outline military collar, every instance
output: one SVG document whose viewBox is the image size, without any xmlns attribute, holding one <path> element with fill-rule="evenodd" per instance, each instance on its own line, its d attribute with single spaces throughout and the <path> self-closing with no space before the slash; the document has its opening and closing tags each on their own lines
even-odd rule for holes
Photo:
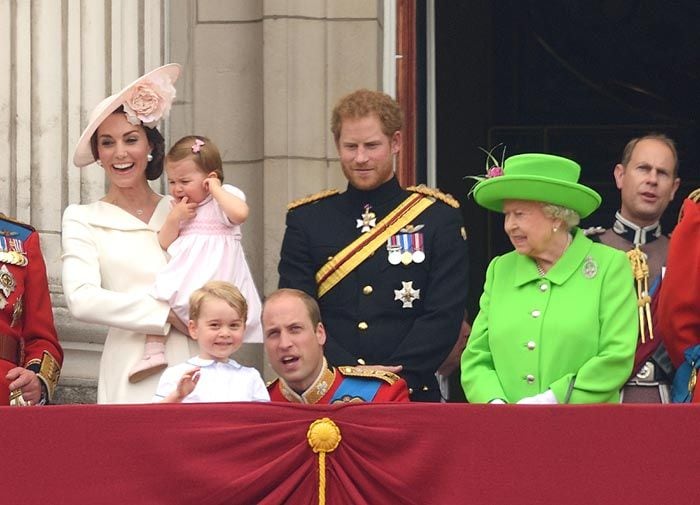
<svg viewBox="0 0 700 505">
<path fill-rule="evenodd" d="M 615 216 L 615 221 L 612 228 L 613 232 L 635 245 L 643 245 L 654 241 L 662 235 L 661 226 L 658 221 L 651 225 L 645 227 L 641 227 L 624 218 L 618 210 Z"/>
<path fill-rule="evenodd" d="M 315 404 L 319 402 L 322 397 L 329 391 L 335 379 L 335 371 L 329 368 L 326 360 L 324 356 L 322 369 L 312 385 L 308 388 L 300 395 L 293 390 L 280 376 L 279 380 L 280 390 L 283 396 L 290 402 L 295 403 Z"/>
<path fill-rule="evenodd" d="M 573 238 L 572 242 L 553 266 L 546 272 L 544 276 L 540 276 L 535 261 L 530 257 L 516 253 L 516 270 L 514 278 L 514 286 L 520 286 L 538 279 L 544 279 L 548 280 L 554 284 L 561 285 L 578 269 L 579 265 L 586 263 L 586 267 L 591 262 L 595 263 L 588 255 L 593 243 L 579 228 L 573 228 L 571 231 Z"/>
<path fill-rule="evenodd" d="M 361 207 L 362 205 L 368 204 L 374 207 L 379 206 L 394 199 L 398 195 L 400 195 L 402 190 L 396 177 L 394 176 L 388 181 L 384 183 L 377 188 L 367 191 L 359 190 L 348 183 L 346 192 L 345 192 L 351 203 Z"/>
</svg>

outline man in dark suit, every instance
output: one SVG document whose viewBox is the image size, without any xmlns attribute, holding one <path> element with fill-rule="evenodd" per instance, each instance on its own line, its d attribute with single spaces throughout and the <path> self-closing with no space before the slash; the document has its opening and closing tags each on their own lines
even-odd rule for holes
<svg viewBox="0 0 700 505">
<path fill-rule="evenodd" d="M 467 291 L 467 252 L 466 235 L 457 202 L 450 196 L 423 186 L 401 189 L 393 169 L 394 156 L 401 150 L 402 113 L 396 101 L 384 93 L 366 90 L 358 90 L 342 98 L 333 110 L 331 125 L 343 172 L 348 182 L 346 192 L 327 191 L 290 203 L 279 267 L 280 287 L 296 288 L 316 297 L 327 329 L 326 355 L 331 365 L 357 365 L 398 373 L 408 382 L 412 401 L 439 401 L 440 397 L 435 372 L 454 346 L 463 320 Z"/>
</svg>

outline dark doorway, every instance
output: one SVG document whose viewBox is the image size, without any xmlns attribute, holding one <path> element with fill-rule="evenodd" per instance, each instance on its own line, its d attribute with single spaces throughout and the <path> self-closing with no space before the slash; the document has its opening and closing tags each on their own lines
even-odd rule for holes
<svg viewBox="0 0 700 505">
<path fill-rule="evenodd" d="M 603 197 L 603 206 L 581 226 L 597 225 L 609 227 L 620 200 L 611 173 L 629 139 L 651 131 L 664 132 L 677 141 L 682 184 L 663 221 L 665 232 L 671 232 L 683 198 L 700 183 L 700 132 L 697 124 L 700 110 L 700 35 L 700 4 L 695 0 L 673 1 L 650 0 L 562 1 L 514 0 L 475 1 L 437 0 L 435 6 L 438 186 L 461 200 L 470 239 L 470 318 L 476 314 L 487 264 L 493 256 L 511 249 L 502 229 L 502 217 L 487 213 L 465 197 L 472 183 L 462 177 L 484 173 L 485 156 L 477 147 L 489 148 L 503 142 L 509 155 L 525 152 L 546 152 L 570 157 L 582 165 L 582 182 L 596 189 Z"/>
</svg>

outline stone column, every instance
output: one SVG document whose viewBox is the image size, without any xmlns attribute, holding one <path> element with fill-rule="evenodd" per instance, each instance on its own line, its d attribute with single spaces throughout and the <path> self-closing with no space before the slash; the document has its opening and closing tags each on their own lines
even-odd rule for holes
<svg viewBox="0 0 700 505">
<path fill-rule="evenodd" d="M 61 384 L 66 388 L 94 385 L 106 329 L 74 321 L 68 313 L 61 289 L 60 233 L 62 212 L 69 203 L 86 203 L 101 197 L 106 192 L 103 171 L 95 165 L 80 170 L 72 165 L 73 149 L 93 107 L 102 99 L 163 62 L 165 50 L 163 42 L 164 1 L 108 0 L 0 0 L 0 211 L 32 224 L 40 233 L 43 251 L 46 261 L 57 327 L 65 355 Z"/>
</svg>

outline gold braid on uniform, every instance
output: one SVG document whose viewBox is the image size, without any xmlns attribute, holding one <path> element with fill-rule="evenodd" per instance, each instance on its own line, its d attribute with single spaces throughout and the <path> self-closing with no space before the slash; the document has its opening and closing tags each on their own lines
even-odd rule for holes
<svg viewBox="0 0 700 505">
<path fill-rule="evenodd" d="M 459 208 L 459 202 L 455 198 L 448 194 L 446 194 L 437 189 L 431 188 L 421 184 L 417 186 L 411 186 L 406 188 L 407 191 L 416 192 L 433 198 L 441 201 L 454 208 Z"/>
<path fill-rule="evenodd" d="M 645 333 L 648 328 L 650 341 L 654 338 L 653 331 L 650 307 L 651 298 L 649 295 L 648 280 L 649 282 L 649 269 L 645 255 L 638 246 L 626 253 L 631 264 L 637 288 L 639 323 L 641 343 L 645 343 Z"/>
<path fill-rule="evenodd" d="M 345 376 L 360 377 L 380 379 L 391 385 L 397 382 L 400 378 L 398 375 L 388 371 L 364 367 L 344 366 L 337 367 L 341 374 Z"/>
<path fill-rule="evenodd" d="M 291 202 L 287 205 L 287 210 L 291 210 L 300 206 L 320 200 L 334 195 L 339 194 L 339 190 L 335 189 L 329 189 L 310 195 L 295 200 Z"/>
</svg>

